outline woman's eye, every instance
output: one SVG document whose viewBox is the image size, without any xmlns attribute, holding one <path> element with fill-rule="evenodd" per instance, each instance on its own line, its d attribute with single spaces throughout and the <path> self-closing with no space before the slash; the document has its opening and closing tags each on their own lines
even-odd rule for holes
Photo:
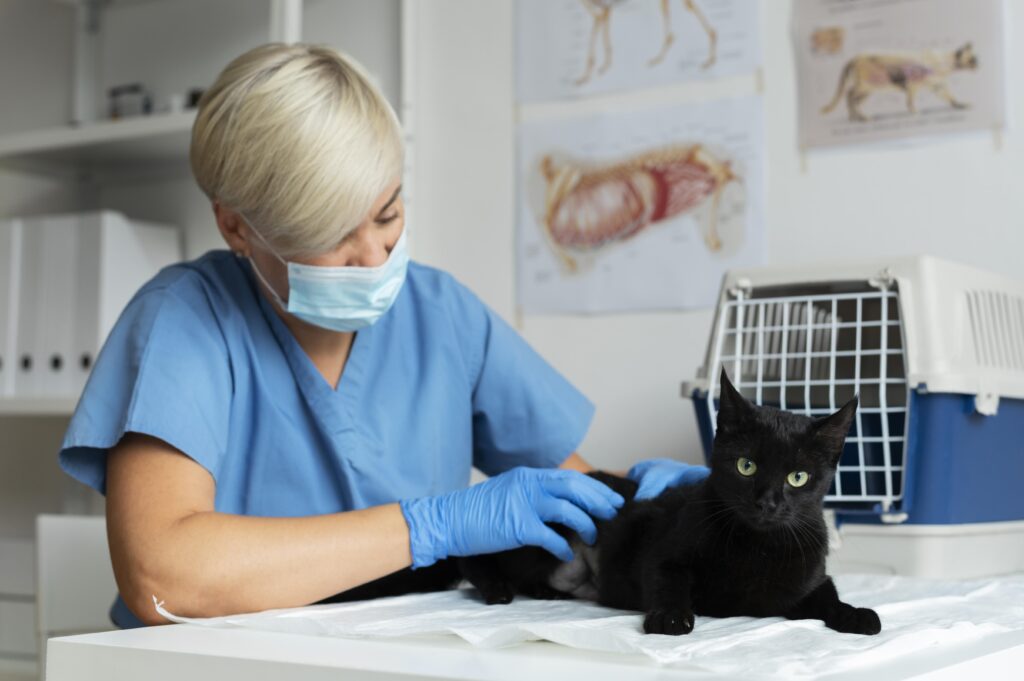
<svg viewBox="0 0 1024 681">
<path fill-rule="evenodd" d="M 756 473 L 757 467 L 756 462 L 744 457 L 740 457 L 737 462 L 737 468 L 740 474 L 747 477 L 754 475 Z"/>
<path fill-rule="evenodd" d="M 809 474 L 802 471 L 795 472 L 791 472 L 787 477 L 788 483 L 793 487 L 801 487 L 805 485 L 809 479 Z"/>
<path fill-rule="evenodd" d="M 396 220 L 399 216 L 401 214 L 397 211 L 391 215 L 387 216 L 381 216 L 377 218 L 376 223 L 384 225 L 389 224 Z"/>
</svg>

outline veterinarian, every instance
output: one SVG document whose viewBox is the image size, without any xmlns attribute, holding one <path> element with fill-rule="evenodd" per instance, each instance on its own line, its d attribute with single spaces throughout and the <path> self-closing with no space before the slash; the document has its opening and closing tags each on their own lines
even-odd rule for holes
<svg viewBox="0 0 1024 681">
<path fill-rule="evenodd" d="M 409 260 L 401 187 L 403 144 L 399 121 L 384 97 L 355 63 L 326 47 L 266 45 L 235 58 L 202 98 L 192 133 L 191 166 L 228 248 L 161 271 L 134 296 L 107 339 L 65 436 L 59 461 L 66 472 L 106 495 L 109 545 L 120 596 L 110 614 L 120 627 L 164 622 L 152 607 L 154 594 L 173 613 L 200 617 L 306 605 L 410 566 L 425 567 L 440 559 L 535 545 L 570 560 L 570 546 L 544 522 L 564 523 L 592 542 L 597 534 L 592 517 L 612 518 L 623 499 L 583 473 L 591 467 L 576 452 L 595 408 L 478 298 L 449 275 Z M 675 461 L 644 461 L 630 472 L 648 496 L 707 472 Z M 473 465 L 492 477 L 467 489 Z"/>
</svg>

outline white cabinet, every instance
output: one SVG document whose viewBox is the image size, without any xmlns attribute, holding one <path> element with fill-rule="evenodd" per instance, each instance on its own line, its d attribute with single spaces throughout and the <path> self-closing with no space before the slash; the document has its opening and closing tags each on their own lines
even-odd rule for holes
<svg viewBox="0 0 1024 681">
<path fill-rule="evenodd" d="M 36 619 L 34 593 L 34 543 L 24 539 L 0 539 L 0 657 L 27 662 L 34 658 L 36 651 Z"/>
</svg>

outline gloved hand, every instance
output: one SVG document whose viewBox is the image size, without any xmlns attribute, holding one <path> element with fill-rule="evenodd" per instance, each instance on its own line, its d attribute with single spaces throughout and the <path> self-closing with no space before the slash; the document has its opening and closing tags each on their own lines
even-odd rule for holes
<svg viewBox="0 0 1024 681">
<path fill-rule="evenodd" d="M 549 522 L 560 523 L 574 530 L 589 544 L 596 542 L 596 528 L 591 516 L 606 520 L 612 518 L 625 501 L 621 496 L 602 483 L 577 471 L 518 467 L 469 488 L 438 496 L 402 501 L 400 506 L 409 528 L 413 567 L 425 567 L 447 556 L 464 556 L 496 552 L 531 545 L 542 547 L 563 561 L 572 560 L 573 554 L 566 540 L 544 523 Z"/>
<path fill-rule="evenodd" d="M 661 494 L 666 488 L 684 484 L 691 484 L 701 481 L 710 474 L 710 469 L 704 466 L 694 465 L 684 463 L 670 459 L 662 458 L 641 461 L 633 466 L 627 473 L 628 478 L 639 483 L 639 488 L 634 498 L 640 500 L 653 498 Z"/>
</svg>

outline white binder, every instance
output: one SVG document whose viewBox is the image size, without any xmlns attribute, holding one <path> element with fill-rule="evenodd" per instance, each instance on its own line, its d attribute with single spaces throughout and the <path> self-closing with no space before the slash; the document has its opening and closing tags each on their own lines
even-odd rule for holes
<svg viewBox="0 0 1024 681">
<path fill-rule="evenodd" d="M 41 289 L 40 306 L 42 337 L 36 337 L 35 347 L 40 359 L 37 375 L 39 394 L 47 396 L 70 396 L 76 394 L 70 363 L 74 331 L 74 308 L 76 300 L 76 271 L 80 261 L 78 245 L 80 240 L 79 219 L 74 214 L 49 218 L 35 228 L 42 232 L 43 246 L 43 267 L 45 284 Z"/>
<path fill-rule="evenodd" d="M 79 393 L 84 385 L 92 363 L 96 358 L 104 341 L 125 307 L 140 288 L 161 269 L 180 260 L 181 242 L 178 230 L 167 225 L 131 220 L 118 212 L 105 211 L 82 216 L 80 251 L 81 251 L 77 307 L 92 314 L 90 318 L 83 318 L 77 326 L 72 351 L 78 362 Z"/>
<path fill-rule="evenodd" d="M 45 297 L 46 280 L 43 233 L 34 219 L 23 219 L 21 226 L 21 265 L 20 280 L 17 285 L 18 289 L 15 354 L 14 396 L 19 397 L 37 397 L 46 393 L 40 373 L 41 358 L 38 344 L 46 334 L 45 319 L 42 303 Z"/>
<path fill-rule="evenodd" d="M 15 352 L 16 343 L 21 259 L 21 220 L 0 220 L 0 396 L 11 396 L 14 392 L 14 381 L 17 364 Z"/>
<path fill-rule="evenodd" d="M 180 235 L 175 227 L 127 220 L 123 215 L 110 211 L 74 214 L 39 216 L 21 219 L 21 269 L 18 287 L 15 343 L 16 365 L 14 369 L 13 394 L 20 397 L 79 397 L 102 344 L 123 308 L 139 288 L 161 268 L 180 259 Z"/>
<path fill-rule="evenodd" d="M 73 330 L 70 351 L 71 392 L 77 396 L 83 390 L 101 344 L 109 330 L 109 326 L 101 333 L 100 315 L 102 311 L 99 300 L 101 286 L 100 275 L 103 245 L 112 236 L 104 233 L 104 214 L 108 222 L 121 217 L 116 214 L 95 213 L 81 216 L 78 242 L 79 256 L 75 282 L 75 294 L 73 306 Z M 156 270 L 149 270 L 150 276 Z"/>
</svg>

